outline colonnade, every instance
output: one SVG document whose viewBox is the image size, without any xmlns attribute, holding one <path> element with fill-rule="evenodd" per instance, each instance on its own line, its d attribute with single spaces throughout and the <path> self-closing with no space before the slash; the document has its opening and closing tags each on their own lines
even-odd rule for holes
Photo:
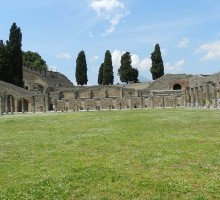
<svg viewBox="0 0 220 200">
<path fill-rule="evenodd" d="M 207 108 L 214 107 L 212 108 L 217 108 L 218 104 L 218 100 L 220 97 L 220 83 L 218 84 L 207 84 L 199 86 L 191 87 L 187 87 L 185 91 L 184 92 L 184 106 L 194 108 L 192 107 L 201 108 L 205 107 Z"/>
</svg>

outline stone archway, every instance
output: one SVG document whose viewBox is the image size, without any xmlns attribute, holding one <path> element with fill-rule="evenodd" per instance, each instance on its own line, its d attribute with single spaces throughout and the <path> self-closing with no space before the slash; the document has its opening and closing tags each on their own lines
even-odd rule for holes
<svg viewBox="0 0 220 200">
<path fill-rule="evenodd" d="M 181 90 L 182 88 L 183 87 L 179 84 L 175 84 L 173 87 L 173 90 Z"/>
</svg>

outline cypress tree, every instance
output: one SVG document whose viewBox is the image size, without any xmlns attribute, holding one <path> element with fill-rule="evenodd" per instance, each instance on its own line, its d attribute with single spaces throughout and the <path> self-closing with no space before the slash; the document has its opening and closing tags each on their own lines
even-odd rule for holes
<svg viewBox="0 0 220 200">
<path fill-rule="evenodd" d="M 137 68 L 132 68 L 132 74 L 131 81 L 135 83 L 138 83 L 139 82 L 138 78 L 139 72 Z"/>
<path fill-rule="evenodd" d="M 112 58 L 111 54 L 109 50 L 107 50 L 105 54 L 104 64 L 103 71 L 103 84 L 106 85 L 113 84 L 114 80 L 113 69 L 112 62 Z"/>
<path fill-rule="evenodd" d="M 101 85 L 103 84 L 103 73 L 104 63 L 102 63 L 99 69 L 98 80 L 98 84 Z"/>
<path fill-rule="evenodd" d="M 21 50 L 22 44 L 22 35 L 21 31 L 19 27 L 17 27 L 16 23 L 13 23 L 10 30 L 9 41 L 7 41 L 8 60 L 8 64 L 12 69 L 12 75 L 9 81 L 10 82 L 20 87 L 22 87 L 24 86 L 23 77 L 23 67 L 22 48 Z"/>
<path fill-rule="evenodd" d="M 164 67 L 162 58 L 160 50 L 160 48 L 159 44 L 156 44 L 155 47 L 155 49 L 153 53 L 151 54 L 152 66 L 150 70 L 150 71 L 152 75 L 152 79 L 155 80 L 160 77 L 164 75 Z"/>
<path fill-rule="evenodd" d="M 8 82 L 8 75 L 10 71 L 10 69 L 8 67 L 7 53 L 6 48 L 2 40 L 0 40 L 0 80 L 6 82 Z"/>
<path fill-rule="evenodd" d="M 75 76 L 77 84 L 78 85 L 87 85 L 88 80 L 87 75 L 87 66 L 86 59 L 84 51 L 80 51 L 76 60 L 76 69 Z"/>
<path fill-rule="evenodd" d="M 121 65 L 118 70 L 118 72 L 121 82 L 126 82 L 127 84 L 130 80 L 131 82 L 132 76 L 132 69 L 131 62 L 132 62 L 130 53 L 128 52 L 127 52 L 123 54 L 121 58 Z"/>
</svg>

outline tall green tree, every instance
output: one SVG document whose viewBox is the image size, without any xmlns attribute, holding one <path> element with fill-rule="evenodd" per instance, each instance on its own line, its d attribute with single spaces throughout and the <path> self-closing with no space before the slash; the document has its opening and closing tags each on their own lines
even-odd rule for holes
<svg viewBox="0 0 220 200">
<path fill-rule="evenodd" d="M 164 75 L 164 67 L 162 58 L 159 44 L 156 44 L 155 47 L 155 49 L 153 53 L 151 54 L 152 66 L 150 70 L 150 71 L 152 75 L 152 79 L 155 80 L 160 77 Z"/>
<path fill-rule="evenodd" d="M 98 78 L 98 84 L 101 85 L 103 84 L 103 73 L 104 63 L 102 63 L 99 69 Z"/>
<path fill-rule="evenodd" d="M 7 42 L 8 61 L 8 65 L 12 68 L 12 75 L 10 80 L 8 81 L 11 83 L 16 85 L 20 87 L 23 87 L 24 84 L 23 79 L 23 66 L 22 49 L 22 35 L 21 31 L 19 27 L 17 27 L 16 23 L 13 23 L 10 30 L 9 39 Z"/>
<path fill-rule="evenodd" d="M 47 70 L 48 67 L 45 60 L 43 60 L 41 56 L 38 54 L 40 53 L 28 51 L 27 52 L 23 52 L 23 62 L 24 66 L 32 67 L 38 69 L 43 70 Z"/>
<path fill-rule="evenodd" d="M 132 62 L 131 56 L 129 52 L 127 52 L 123 54 L 121 58 L 121 65 L 118 70 L 118 72 L 121 82 L 127 82 L 125 83 L 131 82 L 135 82 L 135 83 L 139 81 L 138 78 L 139 73 L 137 68 L 132 68 L 131 64 Z"/>
<path fill-rule="evenodd" d="M 109 50 L 107 50 L 105 54 L 104 64 L 103 71 L 103 84 L 106 85 L 113 84 L 114 80 L 114 75 L 113 71 L 112 58 L 111 54 Z"/>
<path fill-rule="evenodd" d="M 87 85 L 88 80 L 87 75 L 87 68 L 86 57 L 84 51 L 80 51 L 76 60 L 76 67 L 75 76 L 77 84 L 78 85 Z"/>
<path fill-rule="evenodd" d="M 139 82 L 138 78 L 139 72 L 137 68 L 132 68 L 132 72 L 131 79 L 133 83 L 138 83 Z"/>
<path fill-rule="evenodd" d="M 5 45 L 1 39 L 0 41 L 0 80 L 6 82 L 8 82 L 8 77 L 9 79 L 8 75 L 10 74 L 10 70 L 8 66 L 8 58 L 6 49 Z"/>
<path fill-rule="evenodd" d="M 131 81 L 132 72 L 132 68 L 131 63 L 132 62 L 130 53 L 128 52 L 127 52 L 123 54 L 121 58 L 121 65 L 118 70 L 118 72 L 121 82 L 126 82 L 127 84 L 130 80 Z"/>
</svg>

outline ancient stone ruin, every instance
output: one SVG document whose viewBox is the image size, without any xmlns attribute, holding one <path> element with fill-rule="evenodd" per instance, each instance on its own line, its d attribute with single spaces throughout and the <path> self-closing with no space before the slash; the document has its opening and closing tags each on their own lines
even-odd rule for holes
<svg viewBox="0 0 220 200">
<path fill-rule="evenodd" d="M 217 108 L 217 101 L 220 97 L 220 73 L 212 75 L 199 75 L 177 74 L 168 74 L 150 83 L 140 83 L 124 85 L 82 86 L 75 86 L 62 74 L 58 72 L 46 71 L 40 71 L 33 69 L 24 67 L 24 75 L 25 89 L 17 87 L 11 84 L 0 81 L 0 116 L 2 114 L 46 112 L 50 111 L 57 112 L 61 112 L 87 110 L 87 111 L 92 110 L 131 109 L 178 107 L 203 108 Z"/>
</svg>

